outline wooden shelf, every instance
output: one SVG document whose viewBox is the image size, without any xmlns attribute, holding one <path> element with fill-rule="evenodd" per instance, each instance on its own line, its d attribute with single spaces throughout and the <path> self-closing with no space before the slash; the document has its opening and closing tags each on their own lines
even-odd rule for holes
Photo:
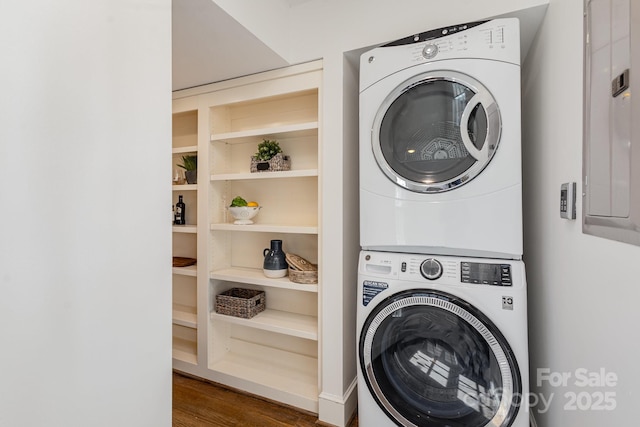
<svg viewBox="0 0 640 427">
<path fill-rule="evenodd" d="M 197 364 L 197 344 L 196 342 L 173 336 L 173 358 L 187 363 L 193 364 Z"/>
<path fill-rule="evenodd" d="M 281 233 L 304 234 L 318 234 L 318 226 L 289 226 L 285 225 L 263 224 L 238 225 L 231 223 L 215 223 L 210 226 L 211 231 L 227 231 L 258 232 Z"/>
<path fill-rule="evenodd" d="M 181 184 L 179 185 L 172 185 L 172 191 L 197 191 L 197 184 Z"/>
<path fill-rule="evenodd" d="M 308 169 L 306 170 L 292 170 L 288 171 L 266 172 L 250 173 L 252 172 L 242 173 L 218 174 L 212 174 L 210 178 L 211 181 L 220 181 L 243 180 L 273 179 L 308 177 L 318 176 L 318 169 Z"/>
<path fill-rule="evenodd" d="M 229 382 L 234 386 L 255 393 L 262 389 L 266 388 L 271 391 L 267 395 L 272 399 L 313 412 L 318 412 L 318 360 L 313 357 L 297 354 L 232 338 L 230 345 L 231 350 L 222 359 L 210 364 L 209 369 L 232 377 Z"/>
<path fill-rule="evenodd" d="M 211 319 L 215 321 L 223 321 L 257 329 L 278 333 L 295 337 L 318 341 L 317 317 L 308 316 L 299 314 L 276 310 L 267 309 L 252 318 L 248 319 L 215 313 L 211 313 Z"/>
<path fill-rule="evenodd" d="M 318 127 L 318 121 L 288 125 L 239 131 L 215 134 L 211 135 L 211 142 L 219 141 L 231 144 L 253 142 L 263 139 L 275 139 L 294 138 L 317 135 Z"/>
<path fill-rule="evenodd" d="M 173 323 L 177 325 L 184 326 L 190 328 L 197 329 L 197 313 L 195 307 L 188 306 L 174 303 L 173 306 Z"/>
<path fill-rule="evenodd" d="M 186 224 L 188 225 L 173 225 L 172 227 L 172 231 L 176 233 L 188 233 L 193 234 L 197 233 L 197 227 L 196 225 L 192 225 Z"/>
<path fill-rule="evenodd" d="M 301 284 L 290 281 L 288 277 L 278 278 L 274 279 L 265 277 L 261 269 L 241 268 L 226 268 L 210 272 L 210 278 L 213 279 L 241 283 L 251 284 L 276 288 L 288 289 L 292 290 L 310 292 L 318 292 L 318 284 Z"/>
<path fill-rule="evenodd" d="M 172 153 L 174 154 L 178 154 L 197 153 L 198 151 L 198 147 L 194 145 L 195 146 L 176 147 L 172 149 Z"/>
<path fill-rule="evenodd" d="M 190 265 L 192 266 L 182 267 L 173 267 L 172 272 L 174 273 L 173 274 L 186 276 L 197 277 L 197 265 Z"/>
</svg>

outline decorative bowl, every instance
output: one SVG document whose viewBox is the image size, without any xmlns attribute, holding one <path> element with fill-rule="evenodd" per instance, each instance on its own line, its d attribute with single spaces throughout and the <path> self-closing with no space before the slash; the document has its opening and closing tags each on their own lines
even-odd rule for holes
<svg viewBox="0 0 640 427">
<path fill-rule="evenodd" d="M 253 224 L 252 218 L 256 216 L 259 211 L 261 207 L 255 207 L 241 206 L 243 207 L 228 207 L 229 211 L 235 220 L 234 224 L 240 225 L 244 225 Z"/>
</svg>

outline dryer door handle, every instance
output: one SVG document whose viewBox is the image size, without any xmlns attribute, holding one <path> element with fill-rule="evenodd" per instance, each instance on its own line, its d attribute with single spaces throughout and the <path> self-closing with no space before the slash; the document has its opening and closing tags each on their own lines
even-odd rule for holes
<svg viewBox="0 0 640 427">
<path fill-rule="evenodd" d="M 478 162 L 485 163 L 489 160 L 496 146 L 499 130 L 500 123 L 499 114 L 496 103 L 488 93 L 481 92 L 475 94 L 466 105 L 461 115 L 460 130 L 462 141 L 465 147 L 472 157 L 476 159 Z M 478 105 L 482 106 L 487 117 L 487 129 L 485 141 L 480 149 L 477 148 L 469 136 L 469 122 L 471 119 L 471 114 Z"/>
</svg>

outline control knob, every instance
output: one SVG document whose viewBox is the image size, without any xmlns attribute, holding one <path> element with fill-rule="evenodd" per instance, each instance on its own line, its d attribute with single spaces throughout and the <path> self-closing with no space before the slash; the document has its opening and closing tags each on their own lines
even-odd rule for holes
<svg viewBox="0 0 640 427">
<path fill-rule="evenodd" d="M 420 267 L 420 271 L 423 277 L 429 280 L 435 280 L 442 276 L 443 270 L 442 264 L 434 258 L 429 258 L 422 262 Z"/>
<path fill-rule="evenodd" d="M 438 46 L 434 44 L 426 44 L 422 51 L 422 54 L 425 59 L 431 59 L 435 57 L 438 52 Z"/>
</svg>

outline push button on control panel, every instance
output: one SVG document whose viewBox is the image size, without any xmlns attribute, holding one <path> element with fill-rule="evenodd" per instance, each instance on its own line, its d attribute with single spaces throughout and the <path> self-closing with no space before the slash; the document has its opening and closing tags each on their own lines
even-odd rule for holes
<svg viewBox="0 0 640 427">
<path fill-rule="evenodd" d="M 502 286 L 511 286 L 512 284 L 511 274 L 511 270 L 509 265 L 501 265 L 501 276 Z"/>
</svg>

